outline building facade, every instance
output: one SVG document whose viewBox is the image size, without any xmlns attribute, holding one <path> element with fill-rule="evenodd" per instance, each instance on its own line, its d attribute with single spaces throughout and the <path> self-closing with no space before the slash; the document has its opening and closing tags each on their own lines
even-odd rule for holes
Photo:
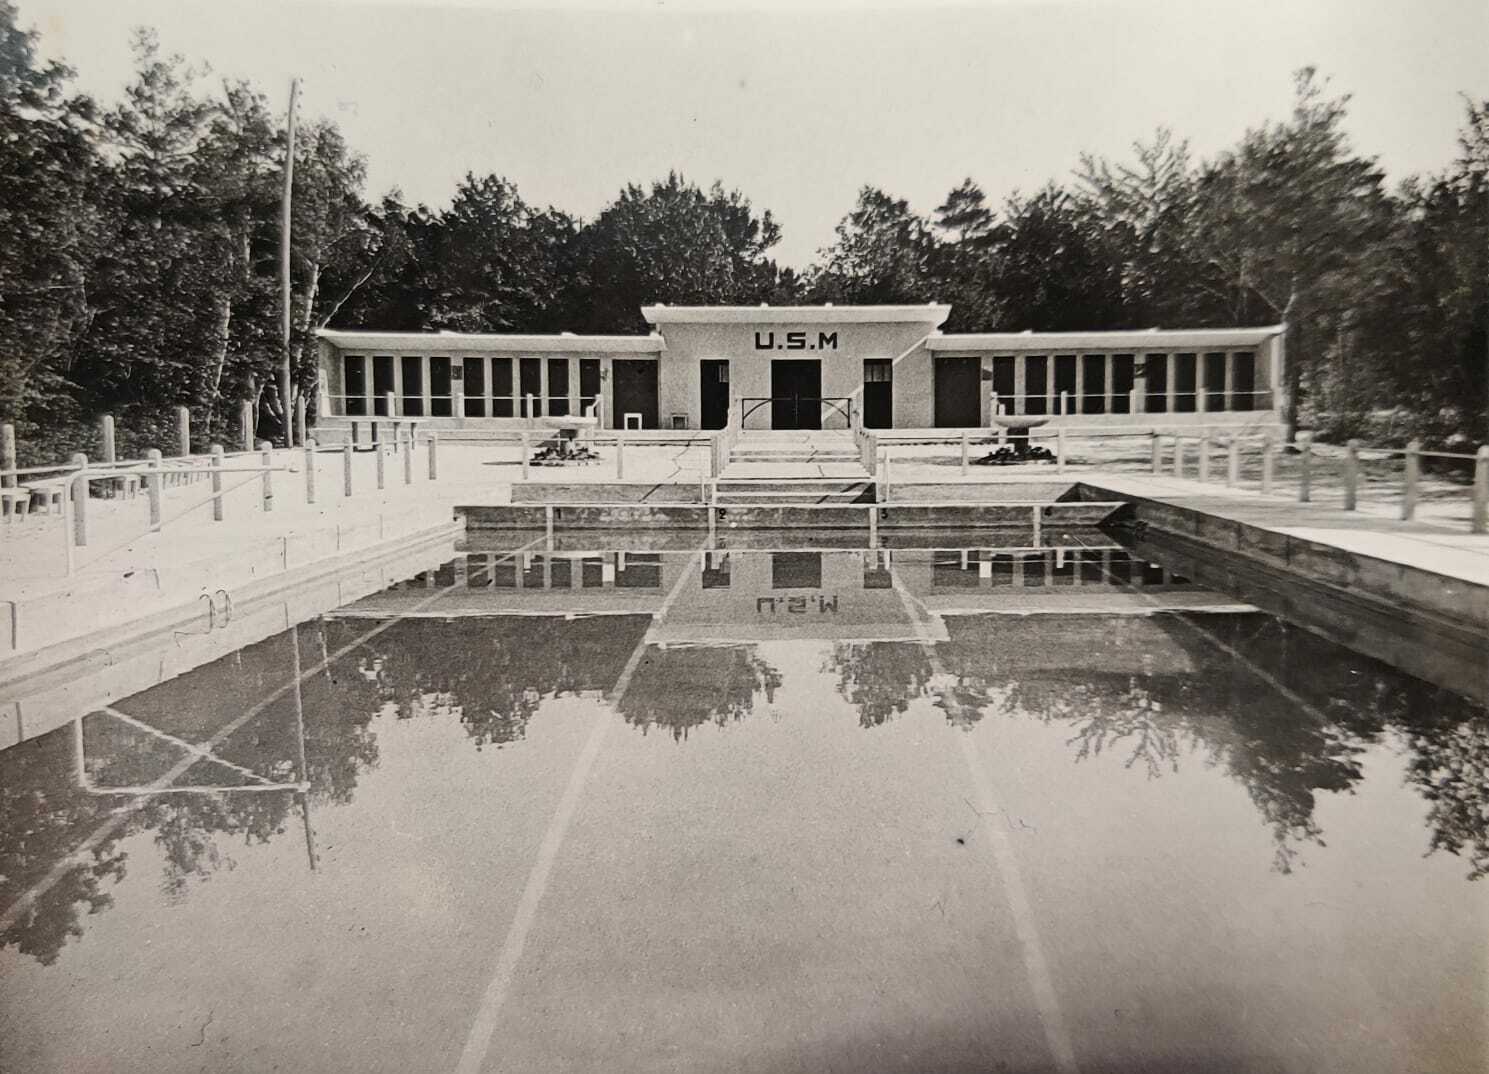
<svg viewBox="0 0 1489 1074">
<path fill-rule="evenodd" d="M 417 418 L 450 430 L 525 426 L 541 419 L 592 418 L 599 426 L 682 433 L 734 425 L 747 430 L 864 427 L 886 430 L 986 429 L 1002 417 L 1033 416 L 1059 424 L 1106 424 L 1260 426 L 1278 423 L 1284 374 L 1283 327 L 1054 333 L 942 334 L 950 306 L 929 306 L 643 307 L 652 332 L 645 336 L 523 335 L 320 331 L 320 426 L 333 427 L 350 419 L 386 416 Z"/>
</svg>

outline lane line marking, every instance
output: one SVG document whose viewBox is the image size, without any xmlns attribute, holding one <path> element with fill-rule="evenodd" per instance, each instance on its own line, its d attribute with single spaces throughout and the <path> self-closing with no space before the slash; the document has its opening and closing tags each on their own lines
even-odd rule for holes
<svg viewBox="0 0 1489 1074">
<path fill-rule="evenodd" d="M 702 560 L 702 550 L 694 550 L 690 564 L 678 576 L 606 697 L 606 705 L 596 712 L 586 740 L 554 814 L 549 823 L 515 913 L 501 947 L 491 979 L 484 990 L 455 1070 L 457 1074 L 479 1074 L 486 1062 L 501 1013 L 510 992 L 527 939 L 536 920 L 555 862 L 578 808 L 583 791 L 610 727 L 617 721 L 619 703 L 625 695 L 655 631 Z"/>
<path fill-rule="evenodd" d="M 1062 1010 L 1015 851 L 1006 831 L 999 827 L 996 818 L 1003 814 L 968 722 L 957 729 L 959 743 L 977 801 L 977 811 L 992 848 L 993 864 L 1012 916 L 1024 966 L 1048 1048 L 1061 1074 L 1080 1074 L 1073 1044 Z M 949 679 L 915 601 L 891 566 L 890 579 L 923 648 L 934 676 L 943 681 Z M 963 707 L 953 695 L 942 694 L 950 716 Z"/>
</svg>

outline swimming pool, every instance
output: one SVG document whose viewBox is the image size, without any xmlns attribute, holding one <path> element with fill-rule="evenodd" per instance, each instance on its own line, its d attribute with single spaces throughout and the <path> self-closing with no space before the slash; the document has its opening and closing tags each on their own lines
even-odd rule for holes
<svg viewBox="0 0 1489 1074">
<path fill-rule="evenodd" d="M 749 547 L 701 548 L 676 535 L 641 553 L 585 534 L 564 547 L 470 547 L 442 564 L 0 753 L 0 1068 L 6 1070 L 787 1071 L 1482 1070 L 1489 961 L 1489 722 L 1482 707 L 1245 606 L 1089 535 L 1052 549 L 944 547 L 945 535 L 871 550 L 758 534 Z"/>
</svg>

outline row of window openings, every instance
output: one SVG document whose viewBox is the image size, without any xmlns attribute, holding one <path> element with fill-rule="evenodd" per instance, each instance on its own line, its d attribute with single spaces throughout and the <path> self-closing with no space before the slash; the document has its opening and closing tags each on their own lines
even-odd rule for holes
<svg viewBox="0 0 1489 1074">
<path fill-rule="evenodd" d="M 395 394 L 399 414 L 408 417 L 454 417 L 455 402 L 454 381 L 460 380 L 462 417 L 520 417 L 565 416 L 571 414 L 570 383 L 570 358 L 547 359 L 547 381 L 544 393 L 543 359 L 476 356 L 456 360 L 439 356 L 347 356 L 343 360 L 344 413 L 349 416 L 388 416 L 388 395 Z M 578 359 L 578 413 L 583 414 L 600 396 L 601 370 L 600 359 Z"/>
<path fill-rule="evenodd" d="M 1135 386 L 1142 397 L 1143 409 L 1150 413 L 1191 413 L 1203 409 L 1207 411 L 1247 411 L 1260 408 L 1256 380 L 1256 362 L 1254 352 L 1183 353 L 1054 355 L 1024 355 L 1024 390 L 1021 397 L 1017 391 L 1016 359 L 1012 356 L 994 357 L 991 388 L 1005 404 L 1005 412 L 1035 415 L 1054 413 L 1062 400 L 1068 401 L 1071 412 L 1094 414 L 1109 412 L 1118 414 L 1131 413 Z"/>
<path fill-rule="evenodd" d="M 1189 584 L 1187 579 L 1118 551 L 1072 551 L 1035 557 L 944 550 L 932 552 L 932 586 L 939 588 L 976 588 L 985 577 L 991 585 L 1012 585 L 1016 576 L 1026 588 L 1077 583 L 1152 586 Z M 464 559 L 465 586 L 472 588 L 568 589 L 601 587 L 660 589 L 663 583 L 661 553 L 630 553 L 622 556 L 556 557 L 534 554 L 521 561 L 508 554 L 471 554 Z M 809 552 L 772 552 L 772 589 L 822 588 L 821 553 Z M 702 571 L 702 589 L 730 588 L 731 570 L 728 553 L 708 557 Z M 401 583 L 401 588 L 453 587 L 459 583 L 454 561 Z M 888 589 L 894 585 L 886 562 L 876 556 L 864 558 L 863 588 Z"/>
</svg>

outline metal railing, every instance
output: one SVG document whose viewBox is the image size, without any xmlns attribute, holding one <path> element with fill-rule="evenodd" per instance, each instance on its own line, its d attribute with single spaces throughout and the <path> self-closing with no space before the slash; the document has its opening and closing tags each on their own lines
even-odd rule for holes
<svg viewBox="0 0 1489 1074">
<path fill-rule="evenodd" d="M 1129 415 L 1154 414 L 1255 413 L 1274 410 L 1276 393 L 1271 389 L 1231 390 L 1196 388 L 1173 392 L 1134 387 L 1125 391 L 1055 390 L 1018 393 L 992 393 L 994 413 L 1007 416 L 1051 417 L 1110 414 Z"/>
<path fill-rule="evenodd" d="M 816 397 L 793 395 L 765 397 L 740 397 L 740 429 L 751 429 L 751 420 L 755 419 L 758 428 L 791 429 L 849 429 L 853 427 L 853 403 L 851 397 Z M 758 425 L 761 420 L 755 416 L 768 406 L 769 425 Z"/>
</svg>

